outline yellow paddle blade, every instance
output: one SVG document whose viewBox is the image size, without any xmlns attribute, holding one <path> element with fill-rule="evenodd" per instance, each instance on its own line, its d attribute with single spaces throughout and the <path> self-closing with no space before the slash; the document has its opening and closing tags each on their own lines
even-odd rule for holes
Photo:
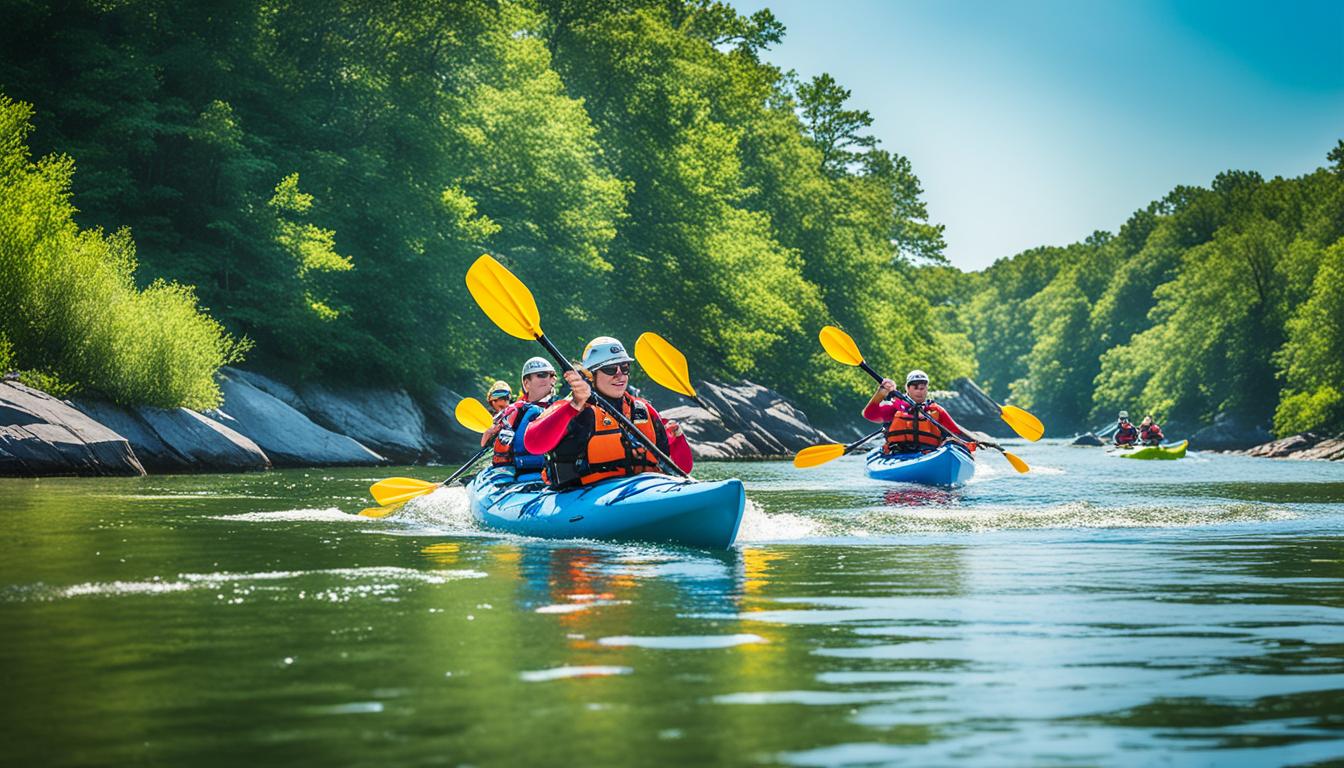
<svg viewBox="0 0 1344 768">
<path fill-rule="evenodd" d="M 1037 441 L 1043 436 L 1044 427 L 1041 421 L 1031 413 L 1012 405 L 1003 405 L 1001 409 L 1001 418 L 1020 436 L 1030 441 Z"/>
<path fill-rule="evenodd" d="M 379 481 L 370 487 L 370 492 L 375 501 L 384 506 L 425 494 L 439 487 L 440 484 L 411 478 L 396 477 Z"/>
<path fill-rule="evenodd" d="M 1013 467 L 1020 473 L 1026 473 L 1030 471 L 1030 468 L 1025 461 L 1013 454 L 1003 450 L 1003 454 Z"/>
<path fill-rule="evenodd" d="M 643 369 L 655 382 L 668 389 L 690 397 L 696 397 L 696 393 L 689 379 L 688 365 L 685 356 L 672 345 L 660 336 L 651 332 L 646 332 L 639 337 L 635 344 L 635 356 Z"/>
<path fill-rule="evenodd" d="M 390 515 L 401 508 L 403 504 L 396 504 L 389 506 L 383 506 L 366 508 L 361 511 L 359 515 L 372 518 L 382 518 Z"/>
<path fill-rule="evenodd" d="M 455 408 L 454 414 L 457 421 L 465 427 L 478 433 L 482 433 L 488 430 L 493 424 L 493 418 L 484 405 L 474 398 L 463 398 Z"/>
<path fill-rule="evenodd" d="M 507 333 L 520 339 L 531 340 L 540 338 L 543 334 L 540 324 L 539 311 L 531 293 L 525 285 L 504 266 L 487 254 L 478 258 L 469 269 L 466 276 L 466 284 L 472 296 L 491 321 Z"/>
<path fill-rule="evenodd" d="M 845 332 L 834 326 L 829 325 L 822 328 L 819 335 L 820 341 L 824 349 L 833 359 L 846 365 L 857 366 L 863 362 L 863 357 L 852 338 Z"/>
<path fill-rule="evenodd" d="M 809 447 L 802 450 L 794 457 L 793 463 L 796 468 L 812 468 L 831 461 L 840 457 L 845 454 L 845 446 L 837 444 L 824 444 Z"/>
</svg>

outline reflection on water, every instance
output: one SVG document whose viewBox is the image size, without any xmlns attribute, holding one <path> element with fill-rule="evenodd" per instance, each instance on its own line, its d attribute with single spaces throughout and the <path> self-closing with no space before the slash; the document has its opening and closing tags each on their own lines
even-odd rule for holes
<svg viewBox="0 0 1344 768">
<path fill-rule="evenodd" d="M 843 458 L 803 476 L 784 463 L 708 465 L 705 479 L 741 473 L 751 496 L 740 546 L 725 552 L 523 539 L 480 530 L 470 521 L 460 489 L 444 489 L 385 521 L 353 516 L 372 477 L 367 470 L 174 478 L 0 482 L 9 535 L 0 540 L 0 661 L 6 692 L 0 735 L 14 765 L 160 764 L 515 765 L 1294 765 L 1323 763 L 1344 756 L 1344 466 L 1209 456 L 1169 463 L 1115 462 L 1079 449 L 1050 444 L 1011 447 L 1034 467 L 1026 477 L 982 461 L 974 483 L 952 492 L 871 483 Z"/>
</svg>

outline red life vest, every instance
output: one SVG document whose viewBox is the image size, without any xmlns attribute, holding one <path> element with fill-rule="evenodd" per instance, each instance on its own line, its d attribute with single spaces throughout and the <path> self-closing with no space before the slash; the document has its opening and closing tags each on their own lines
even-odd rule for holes
<svg viewBox="0 0 1344 768">
<path fill-rule="evenodd" d="M 940 428 L 927 417 L 912 408 L 911 410 L 898 410 L 892 420 L 886 424 L 884 453 L 920 451 L 929 451 L 937 448 L 943 443 L 944 437 Z M 941 408 L 932 402 L 927 402 L 923 405 L 930 415 L 935 417 L 943 413 Z"/>
<path fill-rule="evenodd" d="M 657 459 L 639 443 L 626 436 L 617 420 L 606 410 L 589 401 L 585 408 L 572 419 L 563 438 L 548 455 L 543 479 L 554 488 L 588 485 L 610 478 L 660 471 Z M 638 429 L 665 453 L 669 450 L 666 432 L 661 422 L 651 417 L 649 402 L 626 393 L 620 404 L 621 411 Z"/>
<path fill-rule="evenodd" d="M 1146 442 L 1153 441 L 1160 441 L 1164 436 L 1159 425 L 1154 423 L 1144 427 L 1140 430 L 1140 439 Z"/>
<path fill-rule="evenodd" d="M 518 400 L 506 407 L 500 414 L 500 420 L 501 428 L 497 433 L 493 443 L 494 449 L 492 460 L 492 466 L 514 466 L 514 456 L 513 443 L 515 435 L 515 430 L 525 410 L 526 401 Z"/>
<path fill-rule="evenodd" d="M 1117 429 L 1114 439 L 1116 444 L 1125 445 L 1135 442 L 1138 438 L 1138 431 L 1131 423 L 1127 426 L 1122 426 Z"/>
</svg>

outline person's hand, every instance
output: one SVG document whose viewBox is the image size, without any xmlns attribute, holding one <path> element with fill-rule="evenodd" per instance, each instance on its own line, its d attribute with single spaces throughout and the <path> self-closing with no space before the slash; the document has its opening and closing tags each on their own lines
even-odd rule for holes
<svg viewBox="0 0 1344 768">
<path fill-rule="evenodd" d="M 486 431 L 485 435 L 488 440 L 494 438 L 498 434 L 502 427 L 502 423 L 497 421 Z"/>
<path fill-rule="evenodd" d="M 667 435 L 671 439 L 684 436 L 681 426 L 676 420 L 667 420 L 665 423 L 665 427 Z"/>
<path fill-rule="evenodd" d="M 897 385 L 895 381 L 889 378 L 884 378 L 879 385 L 879 390 L 885 393 L 890 393 L 896 391 Z"/>
<path fill-rule="evenodd" d="M 576 371 L 571 370 L 564 373 L 564 379 L 571 391 L 571 404 L 577 411 L 585 407 L 591 395 L 590 385 L 584 377 Z"/>
</svg>

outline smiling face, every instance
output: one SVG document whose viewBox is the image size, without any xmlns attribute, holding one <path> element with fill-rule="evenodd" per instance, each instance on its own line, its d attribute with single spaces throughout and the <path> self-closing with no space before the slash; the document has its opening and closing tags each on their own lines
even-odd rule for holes
<svg viewBox="0 0 1344 768">
<path fill-rule="evenodd" d="M 630 363 L 626 362 L 604 366 L 594 371 L 594 379 L 598 393 L 610 399 L 619 399 L 625 394 L 629 380 Z"/>
</svg>

